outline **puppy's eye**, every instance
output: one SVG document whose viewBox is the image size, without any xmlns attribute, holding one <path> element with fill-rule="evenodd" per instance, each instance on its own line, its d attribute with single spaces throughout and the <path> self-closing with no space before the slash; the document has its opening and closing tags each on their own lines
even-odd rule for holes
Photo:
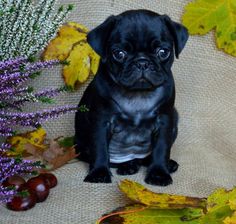
<svg viewBox="0 0 236 224">
<path fill-rule="evenodd" d="M 166 60 L 170 55 L 170 50 L 169 50 L 165 48 L 158 48 L 156 51 L 157 55 L 160 59 L 162 61 Z"/>
<path fill-rule="evenodd" d="M 114 59 L 119 62 L 123 62 L 126 56 L 126 52 L 122 50 L 116 49 L 118 50 L 115 50 L 112 52 L 113 56 Z"/>
</svg>

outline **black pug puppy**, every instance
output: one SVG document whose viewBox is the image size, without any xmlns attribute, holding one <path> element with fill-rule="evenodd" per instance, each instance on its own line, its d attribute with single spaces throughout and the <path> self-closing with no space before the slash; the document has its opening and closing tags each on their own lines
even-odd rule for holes
<svg viewBox="0 0 236 224">
<path fill-rule="evenodd" d="M 183 49 L 188 38 L 188 33 L 185 27 L 173 21 L 166 15 L 160 15 L 154 12 L 146 10 L 131 10 L 116 16 L 111 16 L 87 35 L 88 42 L 101 57 L 100 65 L 97 74 L 84 93 L 79 105 L 86 105 L 90 111 L 84 112 L 77 111 L 75 119 L 75 143 L 80 154 L 79 159 L 89 162 L 90 166 L 89 172 L 84 181 L 107 183 L 111 182 L 111 173 L 109 167 L 115 166 L 119 175 L 128 175 L 136 173 L 141 165 L 148 165 L 147 174 L 145 180 L 148 184 L 164 186 L 172 183 L 171 173 L 177 170 L 178 163 L 170 159 L 170 153 L 171 147 L 177 136 L 177 113 L 174 107 L 175 97 L 175 87 L 171 69 L 175 54 L 176 58 Z"/>
</svg>

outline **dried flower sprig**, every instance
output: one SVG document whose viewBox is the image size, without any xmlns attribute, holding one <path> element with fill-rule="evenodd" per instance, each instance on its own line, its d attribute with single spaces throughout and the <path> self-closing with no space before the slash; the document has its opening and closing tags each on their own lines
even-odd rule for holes
<svg viewBox="0 0 236 224">
<path fill-rule="evenodd" d="M 1 0 L 0 3 L 0 137 L 10 136 L 15 133 L 13 129 L 18 125 L 25 126 L 38 126 L 42 122 L 50 118 L 54 118 L 65 113 L 75 111 L 77 106 L 66 106 L 54 108 L 50 110 L 37 111 L 32 113 L 14 112 L 16 110 L 21 110 L 21 107 L 27 102 L 49 102 L 49 100 L 63 91 L 66 91 L 66 88 L 61 88 L 45 90 L 33 94 L 33 88 L 26 85 L 26 82 L 31 78 L 38 77 L 40 69 L 50 68 L 59 63 L 58 61 L 38 62 L 31 62 L 27 59 L 36 54 L 44 48 L 47 44 L 56 34 L 58 29 L 63 22 L 66 16 L 73 8 L 70 4 L 65 10 L 62 6 L 56 11 L 54 7 L 56 0 L 41 0 L 37 1 L 27 0 Z M 9 144 L 3 142 L 0 146 L 0 203 L 7 202 L 16 194 L 16 190 L 11 188 L 6 188 L 1 185 L 6 178 L 15 175 L 20 175 L 34 172 L 34 168 L 40 168 L 41 164 L 36 163 L 18 158 L 10 158 L 6 156 L 6 152 L 12 148 Z"/>
<path fill-rule="evenodd" d="M 21 112 L 14 112 L 14 109 L 21 110 L 21 106 L 25 103 L 30 101 L 33 102 L 50 102 L 50 99 L 57 95 L 63 91 L 70 90 L 66 87 L 59 88 L 40 91 L 37 93 L 33 93 L 33 88 L 28 86 L 23 85 L 32 77 L 30 75 L 43 69 L 50 68 L 54 65 L 58 65 L 60 63 L 58 60 L 54 60 L 43 62 L 32 62 L 24 58 L 19 58 L 12 60 L 8 60 L 0 63 L 1 68 L 0 73 L 0 136 L 10 136 L 14 134 L 13 128 L 20 126 L 30 126 L 35 127 L 39 126 L 42 122 L 52 118 L 55 118 L 59 116 L 68 112 L 73 112 L 78 108 L 74 105 L 63 106 L 46 110 L 33 112 L 29 113 Z"/>
<path fill-rule="evenodd" d="M 44 121 L 46 121 L 50 119 L 58 117 L 63 114 L 65 114 L 69 112 L 74 112 L 79 107 L 72 105 L 70 106 L 64 106 L 46 110 L 40 111 L 42 112 L 25 113 L 21 113 L 17 112 L 13 113 L 9 112 L 0 112 L 0 135 L 6 136 L 10 136 L 14 134 L 14 130 L 10 127 L 21 126 L 25 126 L 37 127 Z"/>
<path fill-rule="evenodd" d="M 1 0 L 0 5 L 0 60 L 4 60 L 21 56 L 28 57 L 37 53 L 43 49 L 48 43 L 56 34 L 59 27 L 64 22 L 65 18 L 69 12 L 73 9 L 73 5 L 69 5 L 65 8 L 61 7 L 56 11 L 54 7 L 56 0 L 41 0 L 36 4 L 30 0 Z"/>
<path fill-rule="evenodd" d="M 40 163 L 36 162 L 33 162 L 29 160 L 24 160 L 20 158 L 12 158 L 5 156 L 1 156 L 0 159 L 0 183 L 2 183 L 7 177 L 15 175 L 21 175 L 30 174 L 36 169 L 41 167 Z"/>
<path fill-rule="evenodd" d="M 16 175 L 20 175 L 33 174 L 35 171 L 35 169 L 43 168 L 40 162 L 33 162 L 28 160 L 24 160 L 20 158 L 10 158 L 4 155 L 6 151 L 6 150 L 11 146 L 7 144 L 3 144 L 6 148 L 0 152 L 0 203 L 4 203 L 10 201 L 13 196 L 17 194 L 17 192 L 14 188 L 10 187 L 6 187 L 2 186 L 2 184 L 8 177 Z"/>
<path fill-rule="evenodd" d="M 9 202 L 12 198 L 13 197 L 17 194 L 17 191 L 13 188 L 14 189 L 10 188 L 9 188 L 1 186 L 0 187 L 0 203 L 5 203 Z"/>
<path fill-rule="evenodd" d="M 64 91 L 70 91 L 71 89 L 67 87 L 58 88 L 45 90 L 34 93 L 32 87 L 27 86 L 27 81 L 31 79 L 33 74 L 43 69 L 50 68 L 55 65 L 58 65 L 60 62 L 56 60 L 43 62 L 33 62 L 23 57 L 20 57 L 13 60 L 7 60 L 0 63 L 0 136 L 5 137 L 14 135 L 15 131 L 14 129 L 18 126 L 27 126 L 38 127 L 43 122 L 49 119 L 54 118 L 69 112 L 73 112 L 79 109 L 83 111 L 85 106 L 78 108 L 74 105 L 68 105 L 29 113 L 23 112 L 15 112 L 15 109 L 20 110 L 22 105 L 27 102 L 31 102 L 40 101 L 45 102 L 55 96 Z M 32 173 L 36 168 L 40 168 L 42 166 L 37 163 L 19 158 L 11 158 L 7 157 L 5 152 L 11 149 L 11 145 L 3 142 L 0 146 L 0 203 L 7 202 L 18 192 L 14 189 L 1 186 L 2 182 L 8 177 L 15 175 L 20 175 Z"/>
<path fill-rule="evenodd" d="M 34 170 L 43 166 L 38 162 L 32 162 L 28 160 L 24 160 L 19 158 L 10 158 L 5 155 L 5 154 L 11 147 L 11 145 L 6 143 L 2 143 L 0 147 L 0 203 L 4 203 L 10 201 L 13 196 L 17 194 L 16 188 L 15 190 L 14 187 L 6 187 L 2 186 L 2 183 L 9 177 L 15 175 L 31 174 L 34 173 Z"/>
</svg>

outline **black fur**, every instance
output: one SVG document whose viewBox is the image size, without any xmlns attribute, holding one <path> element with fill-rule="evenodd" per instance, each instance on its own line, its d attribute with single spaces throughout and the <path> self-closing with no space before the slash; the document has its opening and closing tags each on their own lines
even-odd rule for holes
<svg viewBox="0 0 236 224">
<path fill-rule="evenodd" d="M 90 163 L 89 173 L 84 180 L 88 182 L 100 182 L 107 183 L 111 182 L 111 176 L 110 167 L 117 167 L 117 173 L 121 175 L 129 175 L 137 172 L 142 164 L 148 166 L 145 181 L 149 184 L 165 186 L 173 182 L 170 174 L 178 169 L 178 164 L 170 158 L 171 147 L 177 136 L 177 125 L 178 115 L 174 107 L 175 97 L 175 87 L 171 69 L 175 54 L 176 58 L 183 49 L 188 38 L 188 34 L 186 28 L 179 24 L 174 22 L 166 15 L 161 15 L 145 10 L 131 10 L 116 16 L 111 16 L 103 23 L 89 33 L 87 38 L 90 45 L 101 57 L 100 65 L 97 74 L 84 93 L 79 105 L 86 105 L 90 111 L 84 112 L 77 111 L 75 119 L 75 141 L 80 160 Z M 127 161 L 121 163 L 115 162 L 127 157 Z M 150 155 L 140 159 L 147 151 Z M 165 55 L 170 55 L 165 59 Z"/>
</svg>

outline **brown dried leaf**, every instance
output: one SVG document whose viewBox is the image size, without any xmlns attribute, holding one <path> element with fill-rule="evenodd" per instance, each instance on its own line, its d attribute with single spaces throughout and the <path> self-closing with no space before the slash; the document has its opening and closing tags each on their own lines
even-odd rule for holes
<svg viewBox="0 0 236 224">
<path fill-rule="evenodd" d="M 68 162 L 78 156 L 75 151 L 74 147 L 64 147 L 60 146 L 59 141 L 63 141 L 59 138 L 57 139 L 50 139 L 48 140 L 49 144 L 46 144 L 42 142 L 41 143 L 40 147 L 30 142 L 25 143 L 24 146 L 24 150 L 23 157 L 24 159 L 28 159 L 34 161 L 41 161 L 45 166 L 46 164 L 46 170 L 53 170 L 60 167 Z M 44 152 L 42 149 L 42 145 L 45 149 Z"/>
<path fill-rule="evenodd" d="M 70 147 L 70 148 L 65 149 L 64 154 L 60 155 L 58 155 L 53 159 L 49 160 L 47 166 L 49 170 L 53 170 L 58 168 L 62 166 L 71 160 L 77 157 L 78 155 L 78 153 L 77 155 L 74 147 Z"/>
</svg>

